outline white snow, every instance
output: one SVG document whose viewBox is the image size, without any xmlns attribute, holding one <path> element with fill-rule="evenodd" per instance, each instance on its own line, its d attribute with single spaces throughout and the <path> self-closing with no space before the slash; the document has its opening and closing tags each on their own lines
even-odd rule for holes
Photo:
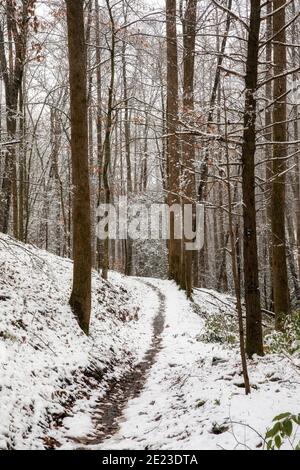
<svg viewBox="0 0 300 470">
<path fill-rule="evenodd" d="M 153 319 L 159 308 L 159 296 L 141 280 L 127 278 L 110 272 L 110 283 L 106 284 L 94 272 L 93 283 L 93 308 L 90 338 L 82 334 L 68 305 L 71 286 L 72 263 L 32 247 L 23 245 L 10 238 L 0 235 L 0 449 L 41 449 L 57 444 L 63 448 L 77 448 L 76 440 L 95 435 L 93 412 L 97 399 L 104 394 L 109 380 L 121 378 L 123 374 L 141 361 L 151 342 Z M 208 291 L 195 292 L 196 309 L 172 282 L 147 279 L 151 284 L 161 290 L 166 298 L 166 320 L 161 349 L 150 372 L 144 389 L 138 397 L 130 401 L 120 422 L 120 431 L 95 449 L 145 449 L 166 450 L 262 448 L 263 438 L 275 415 L 285 412 L 300 413 L 299 397 L 300 385 L 299 370 L 288 358 L 274 355 L 254 359 L 249 362 L 249 372 L 253 393 L 246 398 L 244 391 L 238 347 L 203 342 L 204 318 L 218 313 L 221 307 L 232 314 L 234 307 L 233 298 Z"/>
<path fill-rule="evenodd" d="M 66 422 L 64 418 L 86 413 L 95 398 L 104 393 L 109 379 L 121 377 L 124 372 L 140 361 L 151 340 L 149 333 L 158 305 L 158 299 L 150 289 L 138 281 L 134 282 L 125 290 L 122 276 L 111 273 L 111 284 L 105 284 L 94 272 L 93 283 L 93 308 L 91 326 L 91 335 L 88 339 L 80 330 L 68 305 L 72 281 L 72 263 L 30 246 L 25 246 L 8 237 L 1 235 L 0 242 L 0 449 L 41 449 L 45 447 L 44 436 L 52 437 L 59 442 L 63 441 L 65 434 L 64 426 Z M 91 368 L 103 376 L 99 382 L 90 374 L 84 372 Z"/>
<path fill-rule="evenodd" d="M 246 397 L 243 389 L 239 387 L 242 382 L 240 359 L 237 348 L 230 349 L 216 344 L 205 344 L 198 340 L 203 327 L 203 320 L 195 314 L 184 294 L 173 283 L 152 280 L 153 284 L 160 287 L 167 297 L 166 319 L 167 323 L 163 340 L 163 348 L 151 372 L 145 389 L 141 396 L 131 401 L 128 406 L 118 434 L 101 445 L 101 449 L 197 450 L 210 449 L 252 449 L 261 448 L 262 440 L 275 415 L 288 411 L 299 413 L 300 404 L 299 399 L 300 379 L 289 361 L 281 357 L 274 357 L 257 358 L 249 363 L 249 372 L 253 387 L 251 396 Z M 197 303 L 211 316 L 214 312 L 212 305 L 207 303 L 208 296 L 203 292 L 196 295 Z M 219 295 L 220 301 L 213 300 L 216 304 L 221 305 L 228 301 L 228 297 Z M 214 357 L 221 360 L 216 365 L 212 365 Z M 222 434 L 213 434 L 223 428 Z"/>
<path fill-rule="evenodd" d="M 84 413 L 78 413 L 73 416 L 68 418 L 65 418 L 63 422 L 64 429 L 67 431 L 65 435 L 68 438 L 85 438 L 88 434 L 93 432 L 93 424 L 91 418 L 88 414 Z"/>
</svg>

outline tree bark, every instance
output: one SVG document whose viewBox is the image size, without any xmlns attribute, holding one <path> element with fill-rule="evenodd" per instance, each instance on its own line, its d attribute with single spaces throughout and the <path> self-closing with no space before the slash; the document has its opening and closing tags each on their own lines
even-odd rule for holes
<svg viewBox="0 0 300 470">
<path fill-rule="evenodd" d="M 126 43 L 127 42 L 123 41 L 122 48 L 122 58 L 123 80 L 123 91 L 124 109 L 124 119 L 125 141 L 126 168 L 127 170 L 127 197 L 131 197 L 133 190 L 132 178 L 131 159 L 131 142 L 130 144 L 131 134 L 129 113 L 128 98 L 128 85 L 127 74 L 126 51 Z M 131 276 L 133 272 L 133 245 L 132 240 L 128 238 L 126 241 L 126 247 L 125 254 L 126 252 L 125 265 L 125 275 Z M 127 20 L 125 14 L 125 22 Z"/>
<path fill-rule="evenodd" d="M 10 142 L 14 142 L 16 135 L 18 116 L 18 106 L 19 92 L 21 88 L 27 50 L 28 31 L 30 22 L 29 20 L 34 16 L 35 0 L 28 0 L 21 5 L 23 6 L 19 9 L 13 0 L 6 0 L 6 22 L 7 38 L 5 38 L 4 32 L 0 24 L 0 73 L 4 82 L 6 105 L 6 120 L 8 139 Z M 0 228 L 2 232 L 7 233 L 9 228 L 9 222 L 11 203 L 13 203 L 13 230 L 15 238 L 19 237 L 18 187 L 17 180 L 16 143 L 13 143 L 7 147 L 7 153 L 5 159 L 3 176 L 1 189 L 3 196 L 0 207 Z M 8 51 L 6 51 L 6 45 L 8 42 Z"/>
<path fill-rule="evenodd" d="M 175 204 L 180 204 L 180 160 L 178 146 L 178 141 L 176 133 L 178 129 L 178 62 L 177 39 L 176 12 L 176 0 L 166 0 L 166 18 L 167 40 L 167 132 L 168 136 L 167 141 L 168 195 L 168 203 L 170 207 Z M 176 219 L 174 214 L 171 214 L 170 221 L 170 238 L 168 246 L 169 250 L 169 277 L 180 286 L 181 274 L 181 240 L 175 240 L 175 229 Z"/>
<path fill-rule="evenodd" d="M 230 238 L 232 269 L 234 286 L 237 303 L 240 349 L 241 359 L 243 371 L 243 375 L 246 395 L 250 394 L 251 390 L 248 372 L 247 360 L 245 346 L 244 327 L 242 305 L 241 286 L 239 240 L 239 234 L 238 225 L 234 231 L 233 206 L 233 201 L 230 177 L 230 161 L 228 147 L 227 145 L 226 152 L 227 184 L 228 202 L 229 240 Z M 227 128 L 226 133 L 227 135 Z"/>
<path fill-rule="evenodd" d="M 286 101 L 287 85 L 286 76 L 275 78 L 274 82 L 273 99 L 275 103 L 273 111 L 273 173 L 272 196 L 272 243 L 273 290 L 274 300 L 275 322 L 277 330 L 283 330 L 284 326 L 285 318 L 289 311 L 289 293 L 286 254 L 285 213 L 285 177 L 287 149 L 287 106 Z M 274 10 L 273 22 L 274 52 L 274 72 L 275 76 L 285 73 L 287 62 L 286 50 L 285 13 L 285 0 L 274 0 L 273 6 Z"/>
<path fill-rule="evenodd" d="M 260 0 L 251 0 L 251 7 L 245 82 L 246 86 L 246 93 L 244 119 L 244 130 L 242 152 L 242 164 L 243 172 L 242 177 L 244 234 L 243 240 L 244 250 L 244 273 L 246 316 L 246 349 L 247 353 L 251 358 L 254 354 L 263 355 L 262 323 L 258 267 L 257 236 L 256 211 L 255 180 L 256 127 L 256 110 L 257 104 L 255 95 L 257 90 L 258 74 L 258 65 L 259 39 L 261 20 L 260 13 Z"/>
<path fill-rule="evenodd" d="M 91 238 L 90 193 L 89 172 L 88 129 L 87 73 L 84 22 L 84 1 L 66 0 L 67 10 L 68 41 L 70 77 L 71 130 L 72 177 L 73 189 L 73 256 L 74 260 L 73 277 L 73 288 L 70 300 L 70 304 L 81 328 L 88 335 L 89 330 L 91 307 L 91 273 L 92 267 Z"/>
<path fill-rule="evenodd" d="M 266 169 L 266 193 L 265 197 L 266 201 L 266 216 L 268 229 L 266 235 L 267 252 L 268 265 L 269 269 L 267 270 L 266 275 L 269 279 L 269 283 L 271 287 L 269 301 L 267 305 L 267 308 L 273 309 L 273 297 L 272 290 L 273 292 L 272 271 L 272 232 L 271 228 L 272 218 L 272 207 L 271 203 L 272 187 L 272 149 L 271 145 L 267 145 L 265 155 L 267 160 Z M 272 44 L 270 40 L 266 47 L 266 57 L 267 67 L 266 80 L 271 80 L 273 72 L 272 67 L 272 60 L 273 56 L 272 51 Z M 272 140 L 272 109 L 268 106 L 265 113 L 266 139 L 271 142 Z M 268 16 L 266 24 L 266 35 L 268 40 L 272 37 L 273 31 L 272 8 L 272 3 L 268 1 L 267 10 L 267 14 Z M 270 81 L 266 84 L 265 91 L 266 98 L 270 104 L 272 101 L 272 82 Z"/>
<path fill-rule="evenodd" d="M 97 145 L 97 166 L 98 178 L 97 201 L 97 206 L 99 206 L 102 201 L 103 175 L 103 160 L 102 123 L 102 78 L 101 55 L 100 46 L 101 48 L 100 29 L 100 21 L 99 0 L 95 0 L 95 17 L 96 15 L 95 26 L 96 30 L 95 33 L 96 37 L 95 41 L 96 75 L 96 90 L 97 102 L 96 123 Z M 102 269 L 103 261 L 102 257 L 103 255 L 103 241 L 97 238 L 97 247 L 96 264 L 98 270 Z"/>
<path fill-rule="evenodd" d="M 116 34 L 115 29 L 115 23 L 112 8 L 109 0 L 105 0 L 108 8 L 111 25 L 111 34 L 110 57 L 110 83 L 108 93 L 107 116 L 105 130 L 104 153 L 103 182 L 105 200 L 105 204 L 110 204 L 111 200 L 111 193 L 109 179 L 109 173 L 111 162 L 111 138 L 113 123 L 113 101 L 114 95 L 115 73 Z M 102 275 L 103 279 L 107 280 L 110 263 L 110 241 L 108 236 L 104 242 L 103 264 Z"/>
<path fill-rule="evenodd" d="M 194 110 L 194 89 L 195 57 L 196 28 L 197 14 L 197 0 L 188 0 L 185 13 L 182 20 L 183 24 L 183 44 L 184 50 L 183 65 L 184 69 L 183 86 L 183 103 L 184 113 L 189 121 L 193 117 L 192 114 Z M 187 134 L 183 143 L 183 174 L 182 176 L 183 186 L 182 190 L 183 194 L 183 204 L 193 204 L 193 215 L 195 216 L 196 212 L 195 208 L 196 196 L 195 165 L 195 137 Z M 185 244 L 183 244 L 183 251 L 182 276 L 182 286 L 186 292 L 189 299 L 192 296 L 193 282 L 193 262 L 194 252 L 185 250 Z M 191 242 L 191 240 L 184 240 L 185 243 Z"/>
</svg>

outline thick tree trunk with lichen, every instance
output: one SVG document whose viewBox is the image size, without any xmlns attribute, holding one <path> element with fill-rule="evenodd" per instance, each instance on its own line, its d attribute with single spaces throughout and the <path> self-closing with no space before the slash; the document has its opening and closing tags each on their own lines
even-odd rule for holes
<svg viewBox="0 0 300 470">
<path fill-rule="evenodd" d="M 73 186 L 73 256 L 74 260 L 73 277 L 73 287 L 70 300 L 70 304 L 81 328 L 88 335 L 89 329 L 91 307 L 91 271 L 92 267 L 91 244 L 90 190 L 89 180 L 88 123 L 88 116 L 86 58 L 84 23 L 84 4 L 83 0 L 74 1 L 66 0 L 67 8 L 68 42 L 69 55 L 70 81 L 71 125 L 72 180 Z"/>
</svg>

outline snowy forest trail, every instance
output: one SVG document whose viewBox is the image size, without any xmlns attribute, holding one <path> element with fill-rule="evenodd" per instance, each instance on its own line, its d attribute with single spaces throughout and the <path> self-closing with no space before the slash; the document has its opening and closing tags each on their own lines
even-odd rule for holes
<svg viewBox="0 0 300 470">
<path fill-rule="evenodd" d="M 248 363 L 252 394 L 246 397 L 243 382 L 233 298 L 229 295 L 203 289 L 194 291 L 194 303 L 172 282 L 166 280 L 129 278 L 114 272 L 110 272 L 110 282 L 105 283 L 96 272 L 93 278 L 93 312 L 90 337 L 82 334 L 68 305 L 73 263 L 30 246 L 24 246 L 8 237 L 0 236 L 1 267 L 0 286 L 2 316 L 1 320 L 0 363 L 2 381 L 0 389 L 1 406 L 0 446 L 4 449 L 65 449 L 138 450 L 249 449 L 263 448 L 263 437 L 274 417 L 285 412 L 299 413 L 299 396 L 298 363 L 276 354 L 268 354 L 262 358 L 255 357 Z"/>
<path fill-rule="evenodd" d="M 61 432 L 62 449 L 99 450 L 128 450 L 259 449 L 263 448 L 265 432 L 275 416 L 288 410 L 297 411 L 297 384 L 292 384 L 295 372 L 286 359 L 279 361 L 277 357 L 254 358 L 249 364 L 252 392 L 250 396 L 245 394 L 239 350 L 237 345 L 230 347 L 208 339 L 207 319 L 217 319 L 218 314 L 226 315 L 226 304 L 232 300 L 228 296 L 204 290 L 194 293 L 194 303 L 188 300 L 185 294 L 173 282 L 156 279 L 123 278 L 124 285 L 128 290 L 143 288 L 140 318 L 150 315 L 152 320 L 144 323 L 144 330 L 138 330 L 148 345 L 146 351 L 131 369 L 112 381 L 103 397 L 86 404 L 87 421 L 92 425 L 85 428 L 83 419 L 74 412 L 73 425 L 67 420 L 67 425 Z M 150 300 L 155 302 L 155 309 L 148 310 Z M 82 432 L 76 437 L 73 433 L 74 427 Z M 209 300 L 212 293 L 214 304 Z M 138 344 L 142 344 L 138 337 Z"/>
<path fill-rule="evenodd" d="M 208 292 L 195 292 L 194 303 L 189 301 L 184 293 L 173 282 L 152 279 L 148 281 L 165 298 L 160 307 L 165 318 L 165 327 L 162 332 L 157 354 L 138 387 L 139 393 L 131 393 L 128 402 L 121 405 L 123 410 L 121 418 L 117 418 L 113 433 L 100 443 L 88 447 L 97 450 L 121 450 L 132 449 L 139 450 L 176 449 L 181 450 L 204 449 L 253 449 L 262 448 L 264 435 L 267 427 L 275 415 L 287 410 L 296 410 L 294 390 L 284 380 L 291 380 L 295 372 L 286 364 L 267 358 L 250 360 L 249 367 L 251 376 L 252 394 L 246 397 L 243 385 L 242 371 L 238 348 L 228 348 L 205 340 L 205 320 L 209 315 L 214 317 L 227 300 L 226 296 L 215 293 L 216 299 L 213 307 L 208 302 Z M 281 403 L 285 403 L 284 410 Z"/>
<path fill-rule="evenodd" d="M 160 428 L 163 435 L 162 440 L 173 440 L 174 436 L 169 435 L 169 419 L 185 414 L 190 405 L 189 400 L 182 392 L 182 377 L 185 377 L 185 370 L 194 364 L 195 346 L 199 345 L 197 338 L 202 329 L 203 323 L 199 316 L 195 313 L 193 305 L 173 282 L 152 279 L 139 281 L 156 293 L 159 299 L 159 306 L 158 311 L 153 321 L 152 342 L 143 359 L 131 372 L 125 374 L 121 379 L 112 383 L 107 392 L 96 404 L 92 413 L 94 428 L 93 434 L 75 441 L 76 449 L 106 449 L 111 447 L 121 449 L 130 448 L 152 448 L 157 447 L 155 441 L 156 428 Z M 129 277 L 126 282 L 130 284 L 132 281 Z M 183 432 L 186 425 L 183 419 Z M 183 433 L 180 429 L 179 436 Z M 127 429 L 130 429 L 129 435 Z"/>
<path fill-rule="evenodd" d="M 190 407 L 189 397 L 185 395 L 182 388 L 186 378 L 186 371 L 194 363 L 195 351 L 199 344 L 197 338 L 203 329 L 203 322 L 194 310 L 195 305 L 187 299 L 186 295 L 173 282 L 156 279 L 152 279 L 146 283 L 158 292 L 161 300 L 160 305 L 161 314 L 165 319 L 165 327 L 161 332 L 161 337 L 159 341 L 159 348 L 152 364 L 148 369 L 140 392 L 136 394 L 131 394 L 131 398 L 125 408 L 121 419 L 115 433 L 93 448 L 98 449 L 154 449 L 176 440 L 180 441 L 188 436 L 185 431 L 186 420 L 182 419 Z M 170 420 L 172 423 L 173 433 L 170 433 Z M 198 363 L 197 368 L 202 364 Z"/>
<path fill-rule="evenodd" d="M 141 281 L 156 293 L 159 299 L 159 307 L 158 312 L 153 321 L 152 341 L 150 347 L 145 354 L 143 360 L 131 371 L 125 374 L 120 381 L 113 380 L 110 385 L 105 395 L 97 403 L 93 419 L 96 429 L 94 437 L 77 440 L 81 447 L 92 446 L 98 445 L 113 436 L 118 432 L 123 413 L 129 401 L 139 396 L 145 385 L 147 378 L 147 374 L 155 362 L 157 355 L 161 349 L 162 338 L 162 334 L 165 324 L 166 297 L 159 288 L 154 286 L 150 283 Z"/>
</svg>

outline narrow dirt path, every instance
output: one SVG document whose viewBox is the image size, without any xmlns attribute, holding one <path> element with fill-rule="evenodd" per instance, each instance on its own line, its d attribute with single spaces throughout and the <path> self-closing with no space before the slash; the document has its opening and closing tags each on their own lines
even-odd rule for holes
<svg viewBox="0 0 300 470">
<path fill-rule="evenodd" d="M 97 404 L 94 416 L 94 421 L 96 425 L 95 437 L 75 440 L 80 445 L 80 449 L 84 449 L 87 446 L 94 446 L 102 443 L 116 434 L 119 430 L 119 424 L 125 409 L 129 401 L 139 396 L 143 389 L 147 379 L 148 373 L 154 364 L 157 356 L 162 347 L 162 334 L 165 324 L 165 316 L 166 300 L 165 296 L 159 289 L 150 283 L 145 282 L 143 283 L 156 292 L 160 301 L 159 311 L 154 319 L 153 324 L 152 342 L 142 361 L 136 366 L 134 370 L 124 375 L 121 380 L 112 382 L 104 397 L 101 398 Z"/>
</svg>

